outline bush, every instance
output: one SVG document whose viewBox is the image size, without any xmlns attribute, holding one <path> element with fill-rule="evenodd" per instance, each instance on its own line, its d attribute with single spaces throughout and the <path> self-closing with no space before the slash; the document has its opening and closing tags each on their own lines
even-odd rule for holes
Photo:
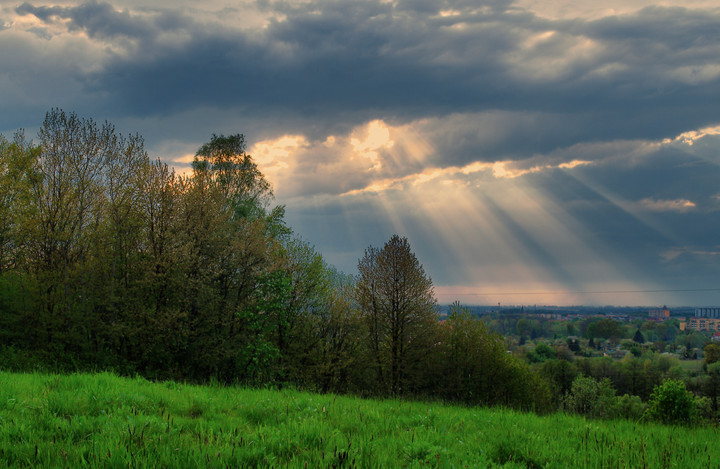
<svg viewBox="0 0 720 469">
<path fill-rule="evenodd" d="M 564 411 L 597 418 L 609 418 L 614 416 L 615 400 L 615 391 L 609 379 L 605 378 L 598 382 L 593 378 L 580 375 L 573 381 L 571 389 L 567 396 L 563 400 L 562 406 Z"/>
<path fill-rule="evenodd" d="M 694 395 L 686 389 L 685 383 L 679 380 L 666 380 L 660 386 L 655 386 L 651 395 L 646 413 L 649 419 L 666 424 L 680 424 L 687 425 L 693 423 L 697 418 L 697 412 Z"/>
<path fill-rule="evenodd" d="M 536 346 L 532 352 L 528 354 L 528 360 L 532 363 L 539 363 L 556 358 L 556 353 L 554 349 L 544 342 L 539 342 Z"/>
<path fill-rule="evenodd" d="M 639 396 L 624 394 L 625 395 L 616 397 L 615 404 L 615 416 L 629 420 L 637 420 L 641 418 L 645 412 L 646 406 Z"/>
</svg>

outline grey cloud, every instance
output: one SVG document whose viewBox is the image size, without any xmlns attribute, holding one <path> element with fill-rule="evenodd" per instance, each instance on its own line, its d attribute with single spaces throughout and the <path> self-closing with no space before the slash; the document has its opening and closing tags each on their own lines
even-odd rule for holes
<svg viewBox="0 0 720 469">
<path fill-rule="evenodd" d="M 575 141 L 592 139 L 649 138 L 671 135 L 719 120 L 712 100 L 720 80 L 716 77 L 694 84 L 681 82 L 669 76 L 680 67 L 705 66 L 708 62 L 708 51 L 720 46 L 720 37 L 710 26 L 719 19 L 717 14 L 679 9 L 649 8 L 629 17 L 595 21 L 551 21 L 528 14 L 509 14 L 507 2 L 492 2 L 490 11 L 468 11 L 469 3 L 409 5 L 367 1 L 300 4 L 270 4 L 286 19 L 273 21 L 262 34 L 250 37 L 243 32 L 197 24 L 183 15 L 158 11 L 141 16 L 116 11 L 110 4 L 93 2 L 70 8 L 21 5 L 17 12 L 31 13 L 49 22 L 54 17 L 71 18 L 71 28 L 84 28 L 91 36 L 143 38 L 149 42 L 126 56 L 108 56 L 102 70 L 81 77 L 89 91 L 109 98 L 105 104 L 128 114 L 159 115 L 206 106 L 240 110 L 264 118 L 280 114 L 309 117 L 328 126 L 336 125 L 339 115 L 352 126 L 371 115 L 403 121 L 452 113 L 473 113 L 496 109 L 565 114 L 563 126 L 575 127 Z M 512 58 L 522 43 L 535 33 L 553 29 L 566 36 L 562 41 L 545 45 L 533 53 L 537 60 L 553 61 L 573 39 L 587 36 L 601 42 L 605 51 L 576 62 L 559 77 L 543 81 L 517 74 Z M 512 144 L 540 146 L 541 152 L 570 140 L 556 141 L 559 129 L 528 139 L 517 139 Z M 149 41 L 163 31 L 184 30 L 191 38 L 184 43 L 164 44 Z M 463 14 L 449 17 L 432 16 L 442 8 L 457 8 Z M 593 72 L 615 63 L 622 67 L 604 75 Z M 462 30 L 448 27 L 462 23 L 466 25 Z"/>
<path fill-rule="evenodd" d="M 720 40 L 720 31 L 717 26 L 718 12 L 701 11 L 675 7 L 647 7 L 634 14 L 620 17 L 609 17 L 601 19 L 582 25 L 575 24 L 578 28 L 572 28 L 575 32 L 604 40 L 630 42 L 634 45 L 643 44 L 647 47 L 640 50 L 648 52 L 653 50 L 671 54 L 684 53 L 691 49 L 703 52 L 703 47 L 709 46 L 715 48 Z M 642 55 L 637 55 L 637 59 L 642 59 Z"/>
<path fill-rule="evenodd" d="M 39 38 L 46 40 L 51 40 L 52 36 L 47 29 L 48 28 L 37 27 L 33 27 L 35 28 L 31 28 L 28 30 Z"/>
<path fill-rule="evenodd" d="M 663 254 L 689 243 L 692 251 L 703 252 L 717 251 L 717 232 L 720 228 L 720 218 L 712 214 L 712 197 L 720 172 L 718 165 L 708 163 L 688 153 L 664 148 L 646 160 L 645 164 L 627 168 L 599 165 L 577 168 L 570 172 L 562 171 L 549 172 L 528 176 L 528 183 L 541 188 L 543 195 L 567 212 L 612 252 L 639 268 L 642 277 L 655 279 L 674 288 L 696 288 L 700 285 L 707 286 L 707 279 L 720 275 L 720 264 L 707 261 L 701 266 L 688 256 L 666 259 Z M 698 204 L 696 209 L 685 211 L 642 211 L 639 202 L 647 198 L 662 200 L 686 199 Z M 635 208 L 636 213 L 626 210 L 619 202 Z"/>
<path fill-rule="evenodd" d="M 70 20 L 68 27 L 69 31 L 80 30 L 86 31 L 89 36 L 93 38 L 111 39 L 119 37 L 145 40 L 154 38 L 156 31 L 154 25 L 141 18 L 131 15 L 128 10 L 118 11 L 109 3 L 91 1 L 75 7 L 57 7 L 34 6 L 29 3 L 24 3 L 15 9 L 17 13 L 23 15 L 33 15 L 47 23 L 53 23 L 56 18 Z M 171 28 L 179 25 L 175 15 L 164 14 L 158 19 L 159 26 L 166 28 Z"/>
<path fill-rule="evenodd" d="M 192 41 L 178 46 L 156 46 L 139 56 L 111 59 L 102 72 L 87 77 L 87 85 L 94 91 L 117 90 L 118 104 L 130 112 L 151 113 L 204 105 L 239 108 L 259 115 L 285 113 L 308 116 L 332 125 L 340 114 L 358 124 L 368 113 L 403 120 L 461 112 L 478 112 L 495 109 L 565 114 L 566 123 L 577 129 L 575 139 L 657 138 L 718 121 L 716 109 L 710 98 L 716 94 L 718 77 L 694 85 L 673 79 L 668 73 L 682 66 L 705 66 L 708 45 L 720 46 L 719 38 L 705 34 L 702 45 L 680 40 L 698 26 L 679 11 L 666 15 L 664 29 L 674 31 L 675 40 L 649 55 L 647 48 L 659 41 L 664 44 L 655 30 L 638 30 L 633 37 L 611 37 L 613 24 L 550 22 L 527 15 L 474 14 L 466 31 L 449 31 L 445 24 L 459 19 L 427 18 L 414 11 L 397 16 L 390 5 L 371 2 L 321 4 L 319 10 L 305 11 L 298 6 L 287 10 L 287 20 L 272 23 L 262 36 L 253 38 L 226 30 L 201 32 L 196 24 Z M 548 82 L 539 82 L 514 75 L 507 59 L 529 34 L 548 28 L 578 36 L 585 34 L 600 40 L 608 51 L 574 65 L 575 70 Z M 559 129 L 531 140 L 519 139 L 514 144 L 556 145 L 552 136 L 560 133 Z M 661 9 L 641 11 L 626 28 L 652 21 Z M 619 62 L 623 69 L 601 77 L 590 72 Z M 551 48 L 544 52 L 550 62 L 559 51 Z M 662 54 L 671 45 L 682 45 L 687 48 Z M 699 15 L 690 11 L 691 20 Z"/>
<path fill-rule="evenodd" d="M 31 14 L 46 22 L 50 22 L 53 16 L 58 16 L 63 14 L 67 9 L 62 7 L 36 7 L 31 4 L 26 2 L 22 4 L 16 8 L 16 12 L 21 15 Z"/>
</svg>

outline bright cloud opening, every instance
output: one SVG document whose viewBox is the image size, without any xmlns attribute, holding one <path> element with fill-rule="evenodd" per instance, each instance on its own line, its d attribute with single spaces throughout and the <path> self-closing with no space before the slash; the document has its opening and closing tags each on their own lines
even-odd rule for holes
<svg viewBox="0 0 720 469">
<path fill-rule="evenodd" d="M 379 170 L 383 167 L 379 155 L 379 150 L 392 148 L 394 142 L 390 137 L 390 130 L 386 124 L 381 120 L 376 120 L 367 124 L 366 128 L 359 131 L 354 132 L 350 139 L 350 143 L 356 153 L 368 159 L 372 163 L 371 170 Z"/>
</svg>

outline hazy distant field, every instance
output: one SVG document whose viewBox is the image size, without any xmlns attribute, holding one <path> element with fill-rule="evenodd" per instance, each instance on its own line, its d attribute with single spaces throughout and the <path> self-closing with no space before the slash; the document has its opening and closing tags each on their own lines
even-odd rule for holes
<svg viewBox="0 0 720 469">
<path fill-rule="evenodd" d="M 110 374 L 53 375 L 0 373 L 0 465 L 14 467 L 264 467 L 569 467 L 676 467 L 683 468 L 716 467 L 720 459 L 719 430 L 712 428 L 674 428 L 640 423 L 587 421 L 577 417 L 558 414 L 543 417 L 498 409 L 479 409 L 392 400 L 377 401 L 293 391 L 253 390 L 215 386 L 195 386 L 120 378 Z"/>
</svg>

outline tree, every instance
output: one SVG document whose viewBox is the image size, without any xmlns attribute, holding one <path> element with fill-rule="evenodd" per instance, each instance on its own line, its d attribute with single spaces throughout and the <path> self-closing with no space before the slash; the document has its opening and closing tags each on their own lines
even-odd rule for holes
<svg viewBox="0 0 720 469">
<path fill-rule="evenodd" d="M 565 360 L 557 359 L 545 361 L 539 369 L 540 374 L 546 378 L 553 386 L 555 391 L 553 394 L 556 399 L 563 397 L 566 393 L 570 391 L 572 384 L 578 373 L 575 365 Z"/>
<path fill-rule="evenodd" d="M 296 369 L 296 373 L 305 375 L 305 382 L 310 380 L 315 383 L 316 389 L 324 393 L 333 392 L 364 391 L 373 378 L 368 376 L 366 343 L 357 339 L 365 336 L 365 325 L 353 302 L 354 278 L 338 271 L 331 267 L 325 267 L 324 275 L 328 288 L 323 289 L 322 303 L 315 313 L 309 316 L 312 336 L 304 339 L 306 343 L 298 345 L 308 349 L 302 358 L 301 368 Z"/>
<path fill-rule="evenodd" d="M 577 353 L 581 351 L 579 340 L 576 338 L 569 338 L 566 340 L 568 348 L 572 351 L 572 352 Z"/>
<path fill-rule="evenodd" d="M 273 196 L 270 185 L 259 170 L 252 158 L 245 150 L 245 140 L 244 135 L 238 134 L 227 136 L 213 134 L 210 141 L 202 146 L 197 152 L 192 165 L 196 177 L 203 177 L 213 184 L 221 188 L 224 199 L 231 204 L 236 216 L 247 217 L 264 213 L 264 208 Z"/>
<path fill-rule="evenodd" d="M 18 264 L 21 248 L 24 242 L 20 233 L 20 228 L 23 222 L 23 217 L 27 215 L 29 199 L 29 185 L 32 178 L 32 168 L 39 151 L 38 147 L 34 147 L 26 140 L 23 132 L 17 132 L 11 142 L 0 134 L 0 274 L 9 269 L 13 268 Z"/>
<path fill-rule="evenodd" d="M 615 391 L 609 379 L 605 378 L 599 381 L 591 377 L 587 377 L 580 375 L 573 380 L 570 391 L 563 399 L 562 404 L 563 409 L 569 412 L 596 418 L 606 418 L 613 416 L 613 407 L 615 403 Z"/>
<path fill-rule="evenodd" d="M 544 342 L 539 342 L 535 347 L 533 351 L 528 354 L 528 358 L 531 363 L 539 363 L 556 358 L 556 353 L 554 349 Z"/>
<path fill-rule="evenodd" d="M 472 316 L 467 308 L 456 302 L 450 306 L 449 316 L 440 327 L 439 340 L 434 348 L 440 361 L 438 370 L 427 370 L 435 389 L 429 386 L 430 394 L 435 396 L 439 395 L 450 400 L 471 404 L 508 406 L 528 410 L 533 409 L 540 412 L 549 408 L 550 394 L 548 383 L 515 356 L 508 354 L 505 340 L 499 333 L 491 331 L 485 322 Z"/>
<path fill-rule="evenodd" d="M 684 382 L 679 380 L 666 380 L 660 385 L 654 387 L 652 394 L 648 402 L 648 406 L 646 413 L 650 419 L 661 422 L 665 424 L 689 424 L 693 422 L 697 415 L 697 411 L 693 394 L 687 390 Z"/>
<path fill-rule="evenodd" d="M 638 329 L 633 337 L 633 341 L 639 344 L 643 344 L 645 341 L 645 340 L 639 328 Z"/>
<path fill-rule="evenodd" d="M 105 335 L 105 326 L 101 324 L 103 313 L 118 304 L 120 281 L 124 290 L 129 286 L 129 275 L 137 270 L 129 262 L 140 250 L 133 233 L 138 187 L 136 177 L 140 168 L 148 162 L 139 136 L 122 137 L 107 121 L 100 126 L 95 121 L 56 109 L 48 112 L 39 133 L 39 148 L 33 167 L 28 190 L 29 197 L 28 210 L 23 229 L 27 262 L 24 269 L 33 275 L 38 282 L 35 335 L 36 344 L 57 359 L 67 359 L 72 362 L 96 359 L 102 349 L 99 338 Z"/>
<path fill-rule="evenodd" d="M 720 344 L 710 342 L 704 346 L 703 350 L 705 355 L 704 361 L 704 365 L 706 366 L 714 363 L 720 361 Z"/>
<path fill-rule="evenodd" d="M 187 324 L 190 331 L 183 360 L 191 375 L 201 379 L 211 375 L 223 380 L 246 379 L 257 381 L 277 378 L 277 369 L 272 365 L 278 354 L 272 335 L 273 320 L 286 305 L 291 281 L 283 270 L 281 237 L 287 234 L 282 218 L 282 209 L 274 210 L 268 215 L 265 210 L 272 196 L 270 186 L 251 158 L 244 150 L 244 137 L 240 134 L 228 137 L 213 135 L 212 140 L 199 149 L 193 162 L 192 175 L 180 179 L 178 217 L 180 221 L 179 237 L 182 248 L 173 262 L 183 266 L 185 286 L 179 307 L 187 316 Z"/>
<path fill-rule="evenodd" d="M 436 303 L 432 282 L 411 250 L 408 239 L 394 234 L 381 250 L 370 246 L 358 263 L 359 276 L 355 291 L 356 300 L 368 325 L 370 346 L 374 356 L 373 364 L 378 382 L 384 389 L 394 395 L 402 392 L 407 381 L 409 356 L 421 354 L 433 327 L 437 325 Z"/>
<path fill-rule="evenodd" d="M 622 326 L 616 321 L 607 318 L 588 324 L 585 333 L 586 337 L 591 338 L 618 339 L 624 336 L 624 332 Z"/>
<path fill-rule="evenodd" d="M 330 291 L 330 274 L 321 255 L 310 245 L 297 238 L 293 238 L 283 244 L 279 255 L 278 266 L 286 282 L 286 290 L 282 304 L 271 313 L 273 342 L 279 352 L 277 363 L 278 379 L 293 381 L 298 384 L 309 381 L 312 377 L 307 368 L 312 367 L 315 353 L 314 349 L 319 343 L 318 331 L 321 327 L 320 322 L 326 318 Z"/>
</svg>

